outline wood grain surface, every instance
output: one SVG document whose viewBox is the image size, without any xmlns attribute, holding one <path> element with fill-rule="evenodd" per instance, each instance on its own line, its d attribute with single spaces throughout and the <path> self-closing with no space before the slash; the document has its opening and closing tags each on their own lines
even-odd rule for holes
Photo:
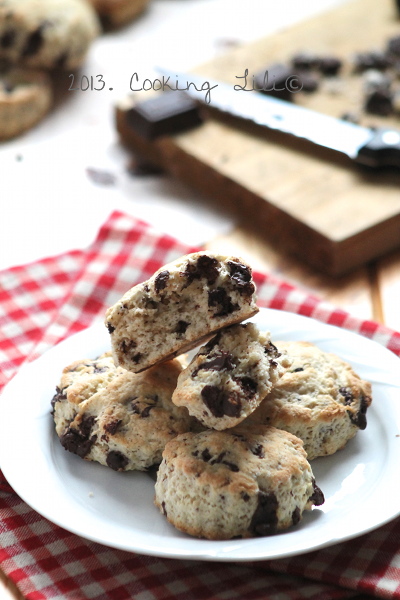
<svg viewBox="0 0 400 600">
<path fill-rule="evenodd" d="M 238 213 L 242 219 L 259 231 L 283 251 L 299 256 L 309 264 L 330 275 L 343 274 L 400 246 L 400 172 L 395 170 L 378 172 L 355 166 L 346 157 L 290 137 L 218 115 L 216 111 L 208 110 L 208 117 L 204 125 L 179 135 L 163 138 L 149 144 L 127 126 L 122 107 L 117 114 L 117 124 L 121 137 L 128 146 L 160 164 L 169 172 L 210 196 L 215 202 Z M 298 93 L 293 95 L 297 104 L 340 118 L 346 111 L 360 113 L 362 124 L 370 126 L 400 127 L 400 117 L 385 118 L 361 114 L 364 99 L 362 77 L 354 75 L 352 59 L 354 53 L 385 47 L 386 41 L 399 32 L 399 20 L 392 0 L 355 0 L 331 11 L 249 45 L 240 47 L 195 70 L 198 74 L 235 84 L 243 82 L 235 78 L 248 70 L 249 76 L 278 61 L 288 62 L 295 53 L 302 50 L 338 56 L 344 60 L 344 68 L 339 80 L 324 78 L 320 90 L 313 94 Z"/>
</svg>

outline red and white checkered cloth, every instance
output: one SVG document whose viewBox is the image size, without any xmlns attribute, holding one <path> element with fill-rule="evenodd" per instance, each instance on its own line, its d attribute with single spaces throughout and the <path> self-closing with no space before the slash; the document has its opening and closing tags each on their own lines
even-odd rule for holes
<svg viewBox="0 0 400 600">
<path fill-rule="evenodd" d="M 352 597 L 362 592 L 382 598 L 400 598 L 400 518 L 376 530 L 356 539 L 297 557 L 246 564 L 232 564 L 165 559 L 123 552 L 88 541 L 62 529 L 38 515 L 17 496 L 0 472 L 0 566 L 28 599 L 113 600 L 186 600 L 215 599 L 323 600 Z M 105 309 L 112 304 L 131 286 L 148 278 L 158 268 L 181 255 L 194 250 L 165 235 L 161 235 L 144 223 L 115 211 L 101 229 L 95 242 L 85 251 L 74 251 L 0 273 L 0 386 L 4 385 L 25 361 L 31 360 L 61 340 L 103 318 Z M 376 340 L 400 355 L 400 334 L 372 322 L 359 320 L 287 284 L 265 275 L 255 273 L 260 305 L 295 312 L 350 329 Z"/>
</svg>

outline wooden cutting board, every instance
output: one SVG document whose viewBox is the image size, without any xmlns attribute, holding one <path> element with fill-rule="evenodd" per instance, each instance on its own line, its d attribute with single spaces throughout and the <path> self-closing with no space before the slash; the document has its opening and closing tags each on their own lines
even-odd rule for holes
<svg viewBox="0 0 400 600">
<path fill-rule="evenodd" d="M 126 103 L 117 108 L 117 128 L 124 143 L 162 167 L 175 176 L 203 192 L 226 210 L 235 211 L 240 218 L 283 250 L 296 255 L 307 263 L 330 275 L 341 275 L 400 246 L 400 171 L 370 171 L 354 165 L 344 157 L 299 140 L 214 114 L 210 114 L 204 124 L 188 132 L 147 143 L 127 126 L 125 120 Z M 326 13 L 249 45 L 240 47 L 194 70 L 199 74 L 234 84 L 243 81 L 234 78 L 248 69 L 250 75 L 277 61 L 288 61 L 293 54 L 303 50 L 342 57 L 345 67 L 339 81 L 324 79 L 319 91 L 313 94 L 296 93 L 296 103 L 336 117 L 363 108 L 362 79 L 352 73 L 351 57 L 358 52 L 384 48 L 388 39 L 400 33 L 400 20 L 393 0 L 354 0 Z M 383 118 L 364 114 L 360 124 L 400 128 L 400 117 Z"/>
</svg>

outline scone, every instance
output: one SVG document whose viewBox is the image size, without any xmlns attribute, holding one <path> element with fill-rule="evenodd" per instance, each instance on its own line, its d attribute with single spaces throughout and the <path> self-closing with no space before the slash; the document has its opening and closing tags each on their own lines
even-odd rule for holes
<svg viewBox="0 0 400 600">
<path fill-rule="evenodd" d="M 181 368 L 179 361 L 171 361 L 150 369 L 142 374 L 133 374 L 115 366 L 109 352 L 94 360 L 76 361 L 64 369 L 59 386 L 52 402 L 57 434 L 63 447 L 67 450 L 87 460 L 96 461 L 118 471 L 135 470 L 145 470 L 154 465 L 160 463 L 165 444 L 178 434 L 189 431 L 191 420 L 186 409 L 176 407 L 170 400 Z"/>
<path fill-rule="evenodd" d="M 347 441 L 354 437 L 359 429 L 366 429 L 366 412 L 371 402 L 371 385 L 359 377 L 349 365 L 334 354 L 326 353 L 311 343 L 303 342 L 282 342 L 276 344 L 281 352 L 285 351 L 292 360 L 292 364 L 286 371 L 260 406 L 245 422 L 256 426 L 260 423 L 268 424 L 288 431 L 302 439 L 309 460 L 322 456 L 331 455 L 346 445 Z"/>
<path fill-rule="evenodd" d="M 245 537 L 262 536 L 278 532 L 298 523 L 301 519 L 304 511 L 325 501 L 321 490 L 317 487 L 301 441 L 285 431 L 266 426 L 261 426 L 250 431 L 241 426 L 232 430 L 220 432 L 209 430 L 198 434 L 190 433 L 180 435 L 166 445 L 158 472 L 155 490 L 155 503 L 166 517 L 176 528 L 193 536 L 217 540 Z"/>
<path fill-rule="evenodd" d="M 85 0 L 0 0 L 0 59 L 7 61 L 12 64 L 18 64 L 38 68 L 52 69 L 56 68 L 75 69 L 82 65 L 90 45 L 100 31 L 100 26 L 97 14 L 91 5 Z"/>
<path fill-rule="evenodd" d="M 118 27 L 126 24 L 133 20 L 142 13 L 149 3 L 149 0 L 89 0 L 90 2 L 98 13 L 105 28 Z"/>
<path fill-rule="evenodd" d="M 31 128 L 43 119 L 49 110 L 52 104 L 53 95 L 50 77 L 47 73 L 19 68 L 11 68 L 0 73 L 0 141 L 12 138 Z"/>
<path fill-rule="evenodd" d="M 157 363 L 174 357 L 200 344 L 212 334 L 223 327 L 245 320 L 258 312 L 255 300 L 255 286 L 252 280 L 252 270 L 242 259 L 205 252 L 199 252 L 184 256 L 172 263 L 161 268 L 147 281 L 136 286 L 127 292 L 115 305 L 108 309 L 105 322 L 111 337 L 114 360 L 119 365 L 134 372 L 139 372 Z"/>
<path fill-rule="evenodd" d="M 284 355 L 282 356 L 270 340 L 269 334 L 260 333 L 256 325 L 251 323 L 233 325 L 218 332 L 216 336 L 200 349 L 187 368 L 182 371 L 178 378 L 177 387 L 173 394 L 172 401 L 178 406 L 186 406 L 190 414 L 195 417 L 206 427 L 222 430 L 236 426 L 254 411 L 278 380 L 280 375 L 289 363 Z"/>
</svg>

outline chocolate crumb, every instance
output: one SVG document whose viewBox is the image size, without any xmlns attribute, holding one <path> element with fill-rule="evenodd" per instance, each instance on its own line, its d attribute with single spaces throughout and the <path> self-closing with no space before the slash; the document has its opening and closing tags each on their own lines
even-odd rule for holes
<svg viewBox="0 0 400 600">
<path fill-rule="evenodd" d="M 161 272 L 156 276 L 154 286 L 156 293 L 158 293 L 165 288 L 169 279 L 170 275 L 169 270 L 165 270 Z"/>
<path fill-rule="evenodd" d="M 231 393 L 230 395 L 222 389 L 212 385 L 207 385 L 202 389 L 201 393 L 204 403 L 215 417 L 220 418 L 224 416 L 239 417 L 241 410 L 241 403 L 237 394 Z"/>
</svg>

